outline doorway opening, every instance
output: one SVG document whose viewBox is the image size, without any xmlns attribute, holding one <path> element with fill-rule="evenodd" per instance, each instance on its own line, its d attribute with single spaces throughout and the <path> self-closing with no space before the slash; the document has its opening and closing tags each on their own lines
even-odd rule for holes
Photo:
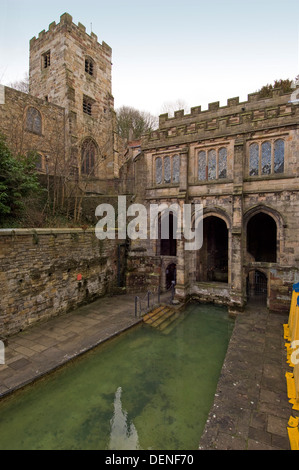
<svg viewBox="0 0 299 470">
<path fill-rule="evenodd" d="M 262 272 L 258 270 L 254 270 L 256 271 L 252 271 L 248 274 L 247 281 L 247 295 L 248 301 L 252 303 L 256 303 L 260 305 L 267 305 L 267 289 L 268 283 L 267 276 Z"/>
<path fill-rule="evenodd" d="M 197 266 L 197 273 L 196 277 L 198 282 L 228 282 L 228 230 L 225 221 L 218 217 L 214 216 L 207 216 L 203 222 L 203 247 L 198 251 Z"/>
<path fill-rule="evenodd" d="M 175 285 L 176 283 L 176 264 L 174 263 L 172 263 L 168 265 L 166 269 L 166 289 L 169 289 L 174 281 Z"/>
</svg>

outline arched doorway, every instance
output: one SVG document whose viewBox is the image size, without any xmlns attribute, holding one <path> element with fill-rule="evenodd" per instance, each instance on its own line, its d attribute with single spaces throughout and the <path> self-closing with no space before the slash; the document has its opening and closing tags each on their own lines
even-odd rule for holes
<svg viewBox="0 0 299 470">
<path fill-rule="evenodd" d="M 168 265 L 166 269 L 166 289 L 169 289 L 171 286 L 173 282 L 176 283 L 176 264 L 174 263 L 172 263 Z"/>
<path fill-rule="evenodd" d="M 267 305 L 267 298 L 268 282 L 266 274 L 259 270 L 254 270 L 248 273 L 247 280 L 247 296 L 248 302 L 257 304 L 262 305 Z"/>
<path fill-rule="evenodd" d="M 198 251 L 197 266 L 197 273 L 196 277 L 198 282 L 228 282 L 228 231 L 227 226 L 224 220 L 216 216 L 209 216 L 203 219 L 203 247 Z"/>
<path fill-rule="evenodd" d="M 250 218 L 247 225 L 247 252 L 253 257 L 255 262 L 277 262 L 277 228 L 275 220 L 269 215 L 263 212 L 260 212 Z"/>
</svg>

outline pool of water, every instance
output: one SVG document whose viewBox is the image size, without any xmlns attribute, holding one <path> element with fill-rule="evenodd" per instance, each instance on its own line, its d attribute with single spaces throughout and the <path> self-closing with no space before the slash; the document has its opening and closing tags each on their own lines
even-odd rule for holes
<svg viewBox="0 0 299 470">
<path fill-rule="evenodd" d="M 0 449 L 34 449 L 69 449 L 130 450 L 134 449 L 153 450 L 192 450 L 197 448 L 213 399 L 233 327 L 233 321 L 229 319 L 225 308 L 195 304 L 188 306 L 183 320 L 167 335 L 146 325 L 139 326 L 104 344 L 36 383 L 0 401 Z"/>
</svg>

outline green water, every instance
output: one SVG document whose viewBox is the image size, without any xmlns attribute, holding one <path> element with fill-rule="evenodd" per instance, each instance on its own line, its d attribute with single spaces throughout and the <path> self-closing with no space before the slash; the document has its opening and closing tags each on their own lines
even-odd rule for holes
<svg viewBox="0 0 299 470">
<path fill-rule="evenodd" d="M 188 305 L 185 319 L 167 335 L 143 325 L 134 329 L 86 354 L 60 370 L 0 402 L 0 449 L 78 449 L 123 450 L 127 449 L 176 450 L 192 450 L 197 448 L 211 406 L 233 326 L 233 322 L 228 317 L 226 309 L 214 306 Z"/>
</svg>

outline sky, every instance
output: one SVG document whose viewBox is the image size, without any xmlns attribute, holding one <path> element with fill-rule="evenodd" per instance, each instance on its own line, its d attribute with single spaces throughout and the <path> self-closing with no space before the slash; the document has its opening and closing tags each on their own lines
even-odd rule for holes
<svg viewBox="0 0 299 470">
<path fill-rule="evenodd" d="M 179 100 L 190 107 L 201 105 L 206 110 L 209 102 L 219 101 L 221 106 L 226 105 L 228 98 L 239 96 L 241 101 L 246 101 L 248 94 L 277 79 L 294 79 L 299 73 L 299 55 L 298 51 L 299 33 L 299 0 L 289 0 L 180 0 L 80 0 L 52 0 L 48 2 L 33 0 L 0 0 L 0 83 L 6 85 L 14 81 L 22 79 L 29 67 L 29 41 L 53 21 L 57 23 L 64 12 L 71 14 L 74 23 L 82 22 L 89 34 L 92 30 L 98 37 L 99 42 L 105 41 L 113 49 L 112 90 L 116 109 L 125 105 L 159 116 L 165 109 L 165 103 L 173 103 Z"/>
</svg>

